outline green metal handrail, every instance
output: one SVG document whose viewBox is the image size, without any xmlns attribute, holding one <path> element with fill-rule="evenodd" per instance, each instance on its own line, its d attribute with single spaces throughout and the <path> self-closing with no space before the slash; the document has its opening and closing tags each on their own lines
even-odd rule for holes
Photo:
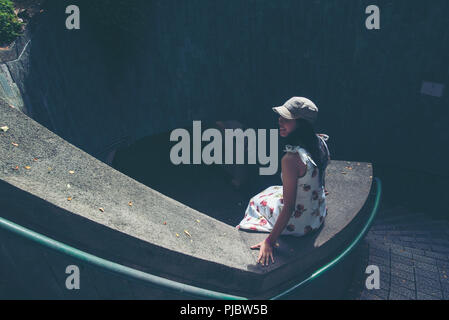
<svg viewBox="0 0 449 320">
<path fill-rule="evenodd" d="M 197 297 L 212 299 L 235 300 L 241 300 L 246 298 L 226 294 L 196 287 L 184 284 L 157 276 L 107 260 L 77 249 L 70 246 L 28 229 L 12 222 L 0 217 L 0 227 L 1 227 L 18 235 L 38 243 L 39 244 L 85 262 L 107 270 L 139 280 L 143 281 L 159 288 L 164 288 L 179 294 L 185 294 Z"/>
<path fill-rule="evenodd" d="M 205 299 L 238 300 L 249 300 L 245 297 L 236 296 L 184 284 L 157 276 L 132 268 L 104 259 L 72 247 L 26 228 L 0 217 L 0 227 L 44 246 L 98 267 L 148 283 L 150 285 L 177 293 Z M 269 300 L 278 299 L 299 288 L 322 275 L 331 269 L 350 253 L 367 232 L 375 217 L 379 206 L 382 188 L 380 179 L 376 178 L 377 193 L 374 206 L 369 219 L 360 233 L 347 249 L 346 249 L 335 259 L 315 272 L 310 276 L 296 285 Z"/>
</svg>

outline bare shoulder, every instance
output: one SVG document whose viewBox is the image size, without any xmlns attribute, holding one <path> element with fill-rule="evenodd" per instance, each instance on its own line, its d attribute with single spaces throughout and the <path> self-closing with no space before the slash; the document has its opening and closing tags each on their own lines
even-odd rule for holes
<svg viewBox="0 0 449 320">
<path fill-rule="evenodd" d="M 294 173 L 298 176 L 302 176 L 306 169 L 306 167 L 298 153 L 291 153 L 289 152 L 284 155 L 281 163 L 283 172 L 289 172 L 292 174 Z"/>
<path fill-rule="evenodd" d="M 284 163 L 287 165 L 291 165 L 298 161 L 299 160 L 301 160 L 299 154 L 295 152 L 286 152 L 282 159 L 282 163 Z"/>
</svg>

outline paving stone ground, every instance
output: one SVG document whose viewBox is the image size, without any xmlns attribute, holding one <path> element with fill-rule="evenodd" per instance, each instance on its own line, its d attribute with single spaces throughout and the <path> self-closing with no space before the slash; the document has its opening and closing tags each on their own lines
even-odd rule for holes
<svg viewBox="0 0 449 320">
<path fill-rule="evenodd" d="M 356 278 L 350 290 L 349 298 L 367 300 L 449 300 L 449 221 L 440 219 L 424 214 L 412 214 L 404 212 L 390 217 L 385 213 L 381 214 L 372 227 L 359 250 L 363 252 L 363 266 L 376 265 L 380 268 L 380 289 L 368 290 L 365 285 L 365 279 L 369 276 L 362 271 Z"/>
</svg>

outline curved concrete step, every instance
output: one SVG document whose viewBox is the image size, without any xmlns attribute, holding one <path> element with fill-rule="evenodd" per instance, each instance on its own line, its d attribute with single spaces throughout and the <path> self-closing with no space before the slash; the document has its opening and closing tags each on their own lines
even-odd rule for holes
<svg viewBox="0 0 449 320">
<path fill-rule="evenodd" d="M 261 298 L 275 294 L 303 277 L 307 271 L 336 253 L 353 239 L 366 219 L 367 207 L 366 201 L 370 194 L 372 179 L 372 168 L 370 164 L 333 161 L 328 168 L 327 177 L 329 215 L 323 228 L 312 235 L 300 239 L 286 237 L 281 239 L 275 264 L 265 269 L 256 263 L 258 252 L 251 251 L 249 247 L 265 238 L 265 234 L 243 232 L 194 210 L 147 187 L 120 173 L 70 144 L 18 111 L 0 104 L 0 122 L 9 126 L 10 130 L 0 135 L 0 203 L 3 217 L 78 248 L 110 260 L 170 279 L 197 286 L 238 295 Z M 354 168 L 351 172 L 344 170 L 348 163 Z"/>
</svg>

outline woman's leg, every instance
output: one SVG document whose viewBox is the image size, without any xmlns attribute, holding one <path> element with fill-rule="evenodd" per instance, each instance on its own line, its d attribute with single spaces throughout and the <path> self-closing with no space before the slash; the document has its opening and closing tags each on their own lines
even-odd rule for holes
<svg viewBox="0 0 449 320">
<path fill-rule="evenodd" d="M 240 228 L 249 230 L 270 232 L 272 229 L 280 212 L 282 204 L 282 186 L 273 186 L 256 195 L 251 199 L 245 212 L 245 217 L 239 225 Z"/>
</svg>

